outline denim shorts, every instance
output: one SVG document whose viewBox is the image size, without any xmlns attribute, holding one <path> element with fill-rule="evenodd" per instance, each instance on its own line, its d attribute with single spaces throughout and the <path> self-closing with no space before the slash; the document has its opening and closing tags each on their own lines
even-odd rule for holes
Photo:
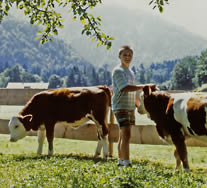
<svg viewBox="0 0 207 188">
<path fill-rule="evenodd" d="M 124 111 L 118 111 L 114 112 L 114 114 L 116 118 L 119 128 L 123 128 L 128 127 L 131 125 L 135 125 L 135 113 L 134 109 L 133 111 L 128 111 L 122 110 Z"/>
</svg>

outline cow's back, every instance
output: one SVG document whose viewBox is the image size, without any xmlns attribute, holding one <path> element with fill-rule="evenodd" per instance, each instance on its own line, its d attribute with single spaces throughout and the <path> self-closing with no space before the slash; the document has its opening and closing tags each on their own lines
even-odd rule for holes
<svg viewBox="0 0 207 188">
<path fill-rule="evenodd" d="M 175 120 L 181 124 L 186 135 L 195 136 L 207 135 L 207 127 L 206 123 L 207 117 L 207 95 L 202 93 L 198 93 L 190 92 L 188 93 L 184 93 L 174 94 L 172 95 L 173 101 L 174 99 L 173 106 L 174 116 Z"/>
<path fill-rule="evenodd" d="M 74 120 L 78 120 L 85 116 L 92 111 L 96 111 L 98 110 L 105 115 L 107 106 L 109 106 L 110 100 L 107 95 L 105 91 L 96 87 L 85 88 L 79 89 L 72 88 L 74 89 L 63 88 L 65 89 L 57 89 L 44 91 L 37 94 L 32 97 L 28 102 L 20 113 L 22 115 L 32 114 L 35 118 L 44 119 L 48 119 L 56 121 L 64 121 L 73 122 Z"/>
</svg>

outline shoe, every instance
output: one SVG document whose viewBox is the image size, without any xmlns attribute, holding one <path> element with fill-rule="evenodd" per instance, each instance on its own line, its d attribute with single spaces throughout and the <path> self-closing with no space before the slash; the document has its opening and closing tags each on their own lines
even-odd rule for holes
<svg viewBox="0 0 207 188">
<path fill-rule="evenodd" d="M 119 167 L 123 166 L 125 165 L 119 164 L 116 165 Z"/>
<path fill-rule="evenodd" d="M 124 166 L 123 160 L 122 159 L 118 159 L 117 164 L 117 166 Z"/>
<path fill-rule="evenodd" d="M 128 165 L 124 165 L 125 168 L 130 167 L 132 167 L 132 164 L 130 162 Z"/>
</svg>

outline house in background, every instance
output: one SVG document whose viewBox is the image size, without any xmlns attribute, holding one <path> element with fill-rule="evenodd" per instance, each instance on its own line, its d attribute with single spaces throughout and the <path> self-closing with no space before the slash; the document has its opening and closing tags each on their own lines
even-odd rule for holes
<svg viewBox="0 0 207 188">
<path fill-rule="evenodd" d="M 19 89 L 31 88 L 32 89 L 48 89 L 49 83 L 41 82 L 32 82 L 28 83 L 20 82 L 10 82 L 8 83 L 6 88 Z"/>
</svg>

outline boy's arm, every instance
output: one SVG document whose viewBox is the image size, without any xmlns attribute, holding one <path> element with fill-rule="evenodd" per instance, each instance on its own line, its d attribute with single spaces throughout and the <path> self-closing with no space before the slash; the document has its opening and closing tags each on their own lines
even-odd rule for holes
<svg viewBox="0 0 207 188">
<path fill-rule="evenodd" d="M 150 86 L 151 87 L 155 86 L 155 84 L 142 84 L 140 85 L 128 85 L 122 89 L 122 91 L 129 92 L 137 91 L 138 90 L 142 89 L 146 86 Z"/>
</svg>

